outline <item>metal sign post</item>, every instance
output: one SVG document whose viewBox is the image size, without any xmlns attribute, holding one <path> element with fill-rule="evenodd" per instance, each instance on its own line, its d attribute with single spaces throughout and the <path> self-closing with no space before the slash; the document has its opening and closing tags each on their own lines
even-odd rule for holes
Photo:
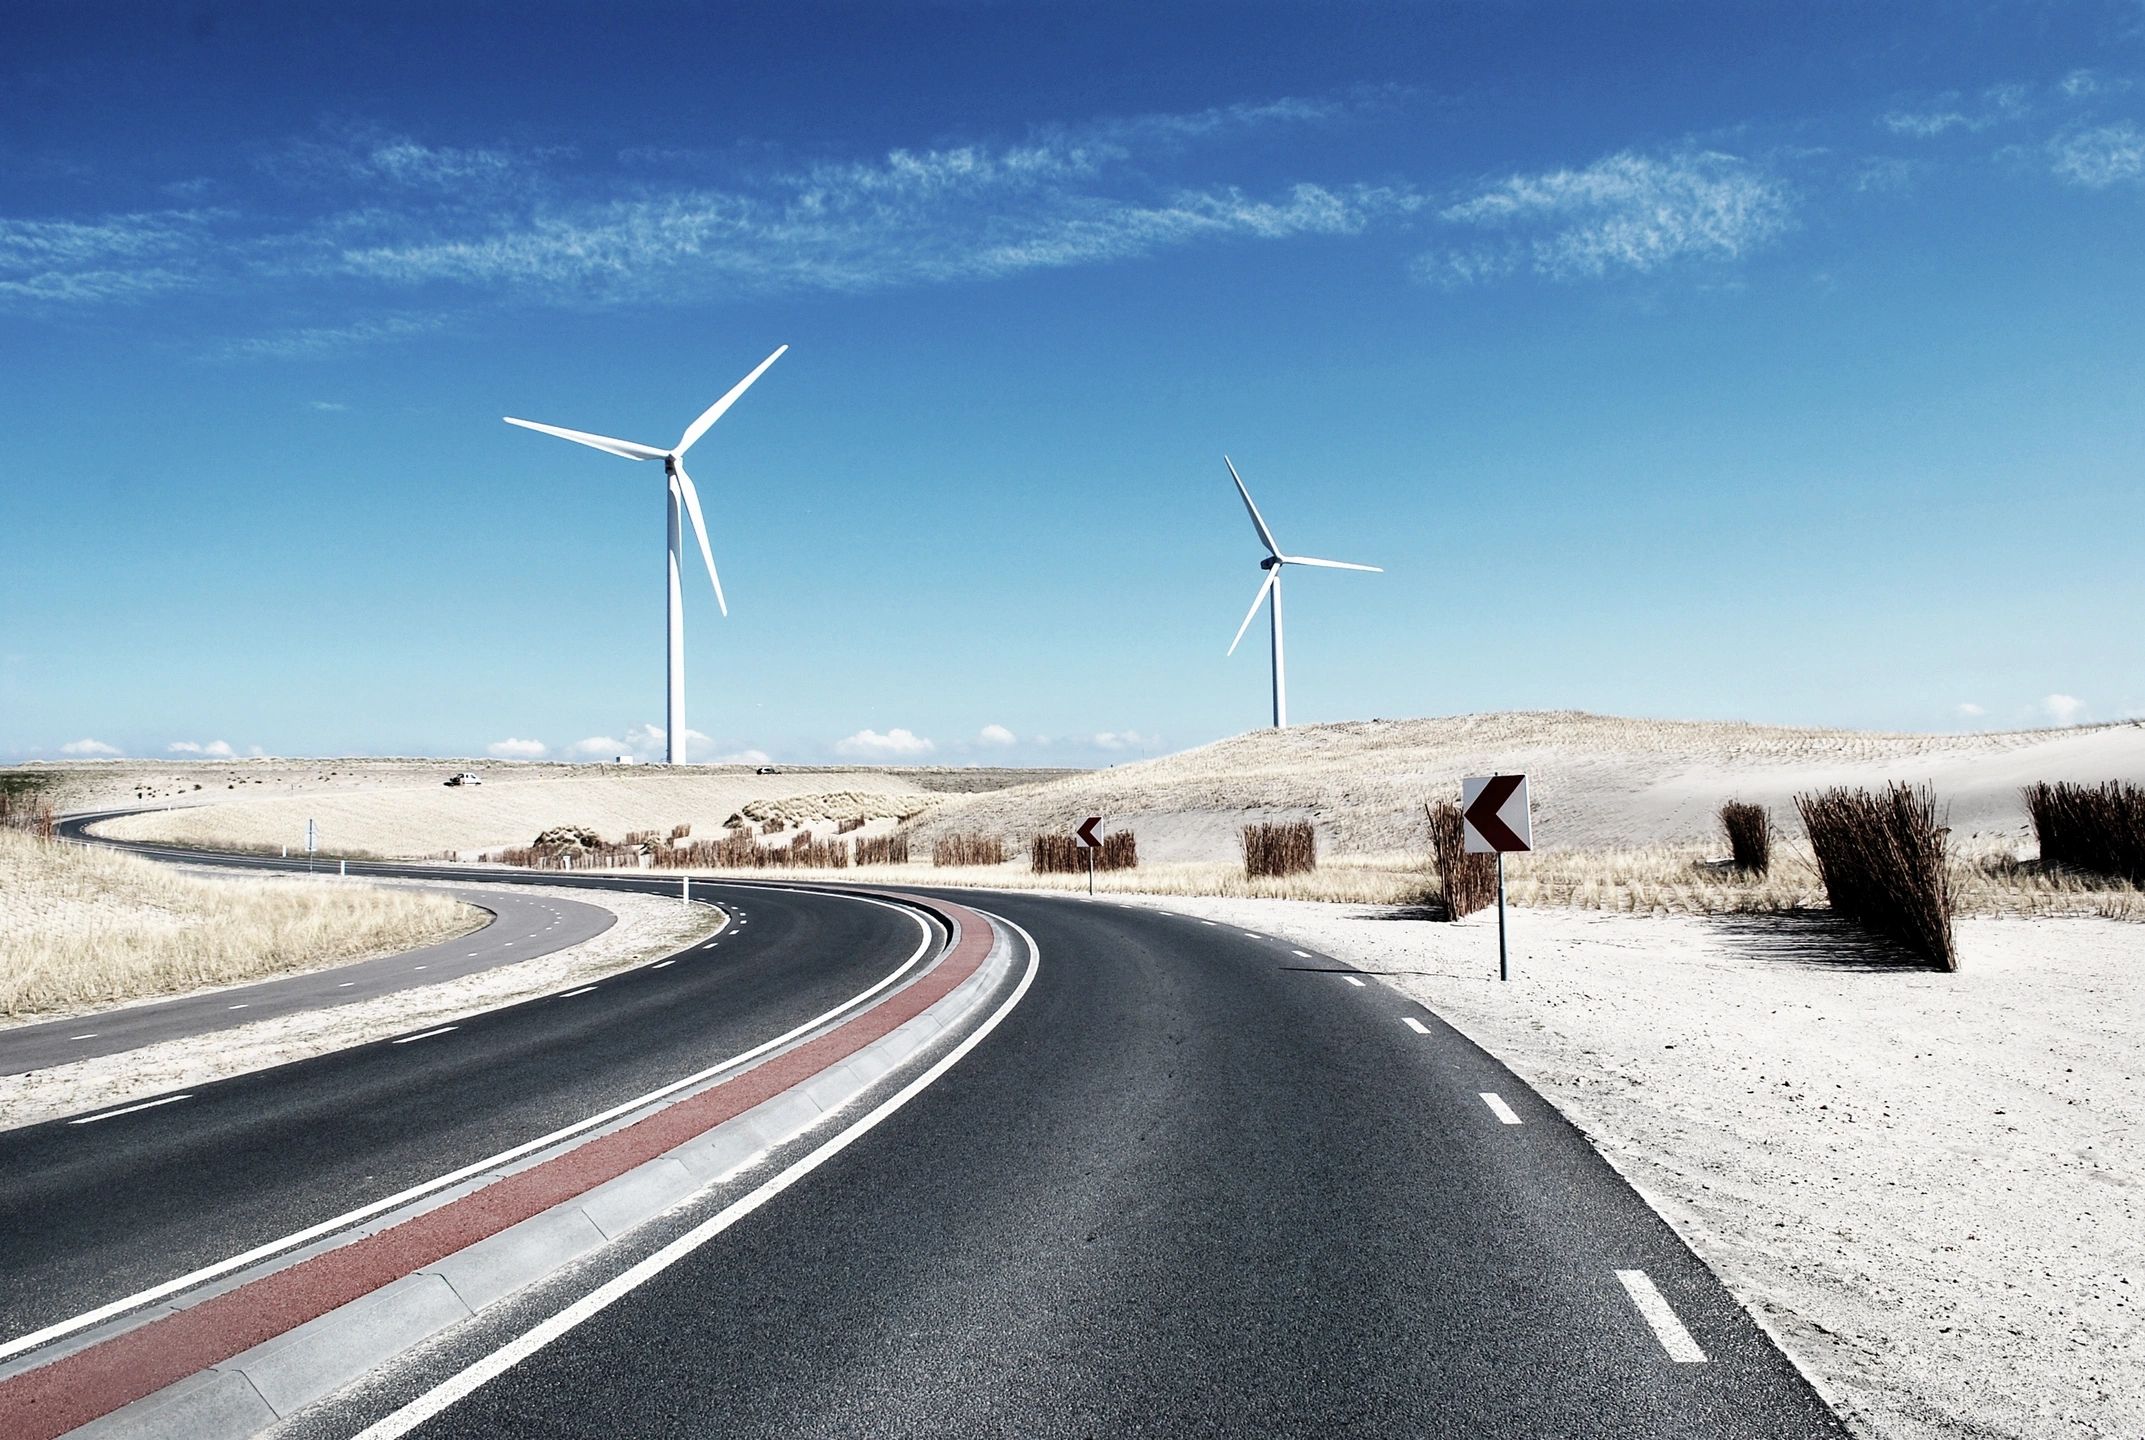
<svg viewBox="0 0 2145 1440">
<path fill-rule="evenodd" d="M 1496 853 L 1497 859 L 1499 954 L 1500 981 L 1509 981 L 1504 854 L 1531 851 L 1531 810 L 1527 781 L 1525 775 L 1499 775 L 1462 780 L 1463 851 L 1471 854 Z"/>
<path fill-rule="evenodd" d="M 1086 853 L 1089 882 L 1089 892 L 1091 899 L 1094 893 L 1095 853 L 1101 846 L 1102 842 L 1095 831 L 1102 822 L 1102 816 L 1088 817 L 1075 831 L 1076 841 Z"/>
</svg>

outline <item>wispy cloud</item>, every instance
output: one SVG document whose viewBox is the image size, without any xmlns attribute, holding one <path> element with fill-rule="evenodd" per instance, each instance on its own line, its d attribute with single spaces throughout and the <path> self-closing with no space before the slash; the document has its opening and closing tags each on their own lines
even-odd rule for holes
<svg viewBox="0 0 2145 1440">
<path fill-rule="evenodd" d="M 537 759 L 548 753 L 548 746 L 541 740 L 509 737 L 492 743 L 486 749 L 494 757 L 514 759 Z"/>
<path fill-rule="evenodd" d="M 2076 724 L 2085 717 L 2088 708 L 2083 700 L 2069 694 L 2053 693 L 2043 698 L 2040 708 L 2047 717 L 2057 725 L 2066 726 Z"/>
<path fill-rule="evenodd" d="M 2145 181 L 2145 132 L 2127 120 L 2069 132 L 2049 142 L 2048 151 L 2053 171 L 2067 182 L 2093 189 L 2103 189 L 2122 183 Z"/>
<path fill-rule="evenodd" d="M 191 283 L 222 213 L 200 209 L 115 214 L 88 221 L 0 217 L 0 301 L 66 304 L 131 300 Z"/>
<path fill-rule="evenodd" d="M 210 358 L 226 360 L 281 360 L 318 358 L 385 342 L 435 332 L 447 323 L 441 316 L 386 314 L 339 325 L 292 328 L 226 342 L 210 352 Z M 314 401 L 313 408 L 324 410 L 348 409 L 342 403 Z"/>
<path fill-rule="evenodd" d="M 883 733 L 867 728 L 834 743 L 834 751 L 845 757 L 868 759 L 882 759 L 913 757 L 929 753 L 936 749 L 935 743 L 904 728 L 894 727 Z"/>
<path fill-rule="evenodd" d="M 123 753 L 120 748 L 93 738 L 83 738 L 61 744 L 60 750 L 62 754 L 75 757 L 106 757 L 117 756 Z"/>
<path fill-rule="evenodd" d="M 1894 134 L 1919 139 L 1935 138 L 1951 132 L 1978 133 L 2029 117 L 2036 110 L 2028 86 L 2009 82 L 1988 88 L 1969 100 L 1955 93 L 1941 96 L 1919 108 L 1890 110 L 1878 119 L 1879 126 Z M 2095 93 L 2090 71 L 2076 71 L 2059 87 L 2073 98 Z"/>
<path fill-rule="evenodd" d="M 1494 242 L 1435 250 L 1416 262 L 1417 277 L 1436 283 L 1464 286 L 1523 268 L 1556 281 L 1572 281 L 1620 272 L 1647 273 L 1684 261 L 1733 261 L 1779 236 L 1792 222 L 1794 205 L 1788 185 L 1779 177 L 1739 157 L 1715 151 L 1679 151 L 1659 156 L 1623 151 L 1583 167 L 1512 176 L 1443 209 L 1438 217 L 1448 223 L 1503 234 Z"/>
</svg>

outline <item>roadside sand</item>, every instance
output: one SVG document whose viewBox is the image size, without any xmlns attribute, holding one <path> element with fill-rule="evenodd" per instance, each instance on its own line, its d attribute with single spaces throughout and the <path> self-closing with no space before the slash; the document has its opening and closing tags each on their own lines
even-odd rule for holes
<svg viewBox="0 0 2145 1440">
<path fill-rule="evenodd" d="M 231 1030 L 167 1042 L 21 1075 L 0 1077 L 0 1129 L 12 1128 L 214 1081 L 417 1030 L 601 978 L 688 945 L 715 932 L 722 917 L 711 908 L 662 897 L 580 889 L 515 886 L 516 894 L 549 896 L 598 905 L 618 916 L 613 927 L 577 946 L 461 978 L 348 1005 L 275 1018 Z"/>
<path fill-rule="evenodd" d="M 2145 1435 L 2145 927 L 2093 918 L 1960 920 L 1961 972 L 1952 976 L 1878 963 L 1852 935 L 1805 917 L 1641 917 L 1550 911 L 1513 912 L 1514 983 L 1497 984 L 1494 915 L 1455 925 L 1402 918 L 1407 912 L 1289 901 L 1167 898 L 1151 904 L 1292 939 L 1386 977 L 1491 1051 L 1573 1120 L 1778 1336 L 1863 1434 L 1912 1440 Z"/>
</svg>

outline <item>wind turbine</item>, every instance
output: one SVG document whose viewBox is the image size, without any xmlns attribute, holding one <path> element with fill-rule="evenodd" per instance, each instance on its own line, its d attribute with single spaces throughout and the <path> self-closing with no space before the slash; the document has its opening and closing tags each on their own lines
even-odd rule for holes
<svg viewBox="0 0 2145 1440">
<path fill-rule="evenodd" d="M 1282 570 L 1287 564 L 1382 573 L 1382 567 L 1283 554 L 1227 455 L 1223 457 L 1261 542 L 1268 553 L 1259 566 L 1267 573 L 1227 653 L 1232 656 L 1260 607 L 1271 595 L 1271 623 L 1273 728 L 1287 727 L 1281 579 Z"/>
<path fill-rule="evenodd" d="M 697 492 L 682 463 L 683 456 L 740 397 L 789 347 L 783 344 L 697 418 L 669 450 L 505 416 L 506 423 L 567 439 L 634 461 L 661 459 L 668 477 L 667 520 L 667 695 L 666 762 L 675 765 L 685 762 L 683 613 L 680 577 L 681 507 L 690 520 L 721 612 L 726 618 L 727 606 L 715 568 Z"/>
</svg>

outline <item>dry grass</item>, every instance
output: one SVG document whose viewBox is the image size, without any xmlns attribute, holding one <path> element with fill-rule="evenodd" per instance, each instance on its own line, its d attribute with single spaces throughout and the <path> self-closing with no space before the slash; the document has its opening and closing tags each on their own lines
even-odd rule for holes
<svg viewBox="0 0 2145 1440">
<path fill-rule="evenodd" d="M 1729 844 L 1731 859 L 1736 868 L 1761 874 L 1767 870 L 1770 862 L 1771 830 L 1769 813 L 1765 807 L 1738 801 L 1723 804 L 1719 813 L 1723 831 Z"/>
<path fill-rule="evenodd" d="M 842 790 L 755 800 L 744 805 L 739 813 L 743 820 L 758 822 L 778 821 L 777 829 L 819 820 L 843 822 L 855 829 L 874 819 L 899 819 L 916 813 L 932 803 L 928 796 L 910 793 L 874 793 L 855 790 Z"/>
<path fill-rule="evenodd" d="M 1006 860 L 1006 847 L 1003 838 L 982 834 L 956 834 L 941 837 L 932 846 L 932 864 L 936 867 L 994 866 Z"/>
<path fill-rule="evenodd" d="M 1430 827 L 1430 854 L 1448 919 L 1457 920 L 1493 904 L 1496 897 L 1496 857 L 1492 854 L 1466 852 L 1464 840 L 1464 818 L 1458 805 L 1448 799 L 1425 807 Z"/>
<path fill-rule="evenodd" d="M 1929 789 L 1893 784 L 1881 793 L 1840 788 L 1800 797 L 1797 802 L 1833 911 L 1873 932 L 1889 936 L 1947 971 L 1958 968 L 1951 923 L 1954 907 L 1947 864 L 1947 827 L 1940 825 L 1936 801 Z"/>
<path fill-rule="evenodd" d="M 2145 884 L 2145 787 L 2115 781 L 2096 786 L 2042 782 L 2025 788 L 2023 795 L 2045 860 L 2100 875 L 2123 879 L 2134 885 Z"/>
<path fill-rule="evenodd" d="M 1136 869 L 1138 865 L 1137 843 L 1133 831 L 1117 831 L 1105 835 L 1101 846 L 1093 850 L 1082 847 L 1074 836 L 1063 834 L 1039 834 L 1033 837 L 1030 847 L 1030 870 L 1035 873 L 1087 874 L 1091 868 L 1100 871 Z"/>
<path fill-rule="evenodd" d="M 104 1005 L 252 980 L 430 944 L 483 924 L 481 912 L 443 895 L 321 881 L 197 876 L 130 855 L 45 841 L 0 828 L 0 1013 L 10 1017 Z"/>
<path fill-rule="evenodd" d="M 1316 830 L 1308 820 L 1280 824 L 1262 823 L 1243 826 L 1241 839 L 1246 875 L 1251 878 L 1278 877 L 1311 872 L 1317 868 Z"/>
</svg>

